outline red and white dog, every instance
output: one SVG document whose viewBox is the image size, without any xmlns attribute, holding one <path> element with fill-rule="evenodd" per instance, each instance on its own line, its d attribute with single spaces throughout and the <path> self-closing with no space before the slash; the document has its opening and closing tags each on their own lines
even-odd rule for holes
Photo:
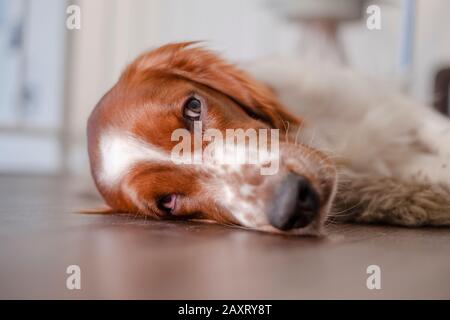
<svg viewBox="0 0 450 320">
<path fill-rule="evenodd" d="M 98 189 L 112 212 L 136 213 L 160 219 L 205 219 L 264 231 L 297 234 L 320 234 L 327 217 L 364 222 L 383 222 L 410 226 L 450 224 L 450 121 L 430 109 L 416 105 L 405 98 L 379 89 L 348 71 L 302 64 L 298 61 L 266 61 L 251 68 L 255 78 L 222 60 L 218 56 L 191 43 L 179 43 L 164 46 L 138 57 L 124 72 L 117 83 L 98 103 L 88 122 L 88 143 L 92 175 Z M 279 161 L 276 174 L 262 175 L 260 169 L 268 164 L 262 160 L 252 163 L 219 163 L 212 158 L 200 164 L 178 163 L 171 156 L 178 142 L 173 139 L 174 130 L 183 129 L 194 135 L 194 123 L 201 123 L 202 132 L 209 129 L 224 133 L 230 129 L 278 129 L 280 139 L 278 153 Z M 204 151 L 213 141 L 201 141 L 200 148 Z"/>
</svg>

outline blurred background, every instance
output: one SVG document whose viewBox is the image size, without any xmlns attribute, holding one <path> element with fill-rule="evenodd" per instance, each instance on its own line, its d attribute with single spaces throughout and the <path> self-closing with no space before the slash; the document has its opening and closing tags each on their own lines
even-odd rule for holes
<svg viewBox="0 0 450 320">
<path fill-rule="evenodd" d="M 243 64 L 256 59 L 277 55 L 306 57 L 310 56 L 332 63 L 347 65 L 360 72 L 379 79 L 390 86 L 404 91 L 423 103 L 448 113 L 448 87 L 450 76 L 450 18 L 450 0 L 398 0 L 372 1 L 350 0 L 187 0 L 0 0 L 0 174 L 63 174 L 82 175 L 88 173 L 85 132 L 86 121 L 90 112 L 100 98 L 114 83 L 125 66 L 141 52 L 169 42 L 191 40 L 205 40 L 207 46 L 218 51 L 235 63 Z M 369 27 L 369 20 L 375 14 L 379 7 L 380 28 Z M 79 14 L 79 27 L 68 27 L 68 19 L 73 19 L 73 14 Z"/>
</svg>

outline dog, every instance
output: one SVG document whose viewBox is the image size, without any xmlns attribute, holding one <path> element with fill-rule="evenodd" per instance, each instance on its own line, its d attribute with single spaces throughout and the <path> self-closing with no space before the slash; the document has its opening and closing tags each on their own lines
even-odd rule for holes
<svg viewBox="0 0 450 320">
<path fill-rule="evenodd" d="M 322 235 L 327 221 L 348 221 L 368 223 L 385 223 L 404 226 L 450 226 L 450 120 L 429 108 L 423 107 L 344 68 L 303 63 L 296 59 L 272 59 L 251 65 L 244 71 L 225 61 L 216 54 L 192 42 L 169 44 L 143 54 L 128 66 L 112 89 L 104 95 L 89 117 L 87 129 L 88 149 L 92 177 L 107 206 L 106 213 L 133 213 L 157 219 L 198 219 L 267 232 L 300 235 Z M 269 151 L 268 156 L 251 163 L 223 163 L 213 156 L 195 164 L 174 161 L 173 152 L 179 141 L 174 140 L 174 131 L 183 130 L 194 137 L 188 144 L 194 145 L 197 126 L 202 132 L 211 129 L 220 135 L 232 130 L 257 130 L 261 132 L 275 131 L 278 135 L 267 140 L 269 145 L 277 145 L 276 153 Z M 199 141 L 196 148 L 203 151 L 212 146 L 213 155 L 221 154 L 215 140 Z M 276 173 L 264 176 L 261 172 L 275 156 L 278 162 Z M 226 149 L 222 154 L 229 156 L 238 149 Z"/>
</svg>

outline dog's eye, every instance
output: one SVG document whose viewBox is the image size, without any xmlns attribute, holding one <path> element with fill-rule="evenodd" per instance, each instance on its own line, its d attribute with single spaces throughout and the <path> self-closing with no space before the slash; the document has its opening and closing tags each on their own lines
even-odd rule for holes
<svg viewBox="0 0 450 320">
<path fill-rule="evenodd" d="M 183 117 L 187 119 L 192 121 L 196 121 L 200 120 L 202 106 L 201 101 L 195 98 L 191 98 L 186 101 L 186 102 L 184 106 L 183 113 Z"/>
<path fill-rule="evenodd" d="M 174 210 L 176 206 L 176 200 L 177 198 L 175 194 L 171 194 L 160 197 L 158 200 L 157 198 L 157 205 L 158 209 L 166 213 L 171 214 Z"/>
</svg>

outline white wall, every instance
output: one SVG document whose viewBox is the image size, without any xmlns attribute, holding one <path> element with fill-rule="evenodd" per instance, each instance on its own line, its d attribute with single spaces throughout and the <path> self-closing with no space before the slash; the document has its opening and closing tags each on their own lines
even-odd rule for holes
<svg viewBox="0 0 450 320">
<path fill-rule="evenodd" d="M 61 135 L 63 111 L 65 28 L 65 0 L 0 0 L 0 162 L 0 172 L 15 173 L 31 172 L 54 173 L 60 170 L 61 164 Z"/>
<path fill-rule="evenodd" d="M 410 84 L 409 94 L 422 103 L 430 105 L 433 91 L 434 74 L 440 66 L 450 65 L 450 20 L 448 16 L 450 9 L 450 0 L 416 0 L 415 37 L 413 56 L 413 69 L 408 80 Z M 401 0 L 392 0 L 390 1 L 372 1 L 367 3 L 379 3 L 382 10 L 382 30 L 371 31 L 366 28 L 361 28 L 360 23 L 349 23 L 343 29 L 342 37 L 346 45 L 347 51 L 350 57 L 351 63 L 354 68 L 368 74 L 396 84 L 402 79 L 397 79 L 396 69 L 399 47 L 401 20 Z"/>
</svg>

